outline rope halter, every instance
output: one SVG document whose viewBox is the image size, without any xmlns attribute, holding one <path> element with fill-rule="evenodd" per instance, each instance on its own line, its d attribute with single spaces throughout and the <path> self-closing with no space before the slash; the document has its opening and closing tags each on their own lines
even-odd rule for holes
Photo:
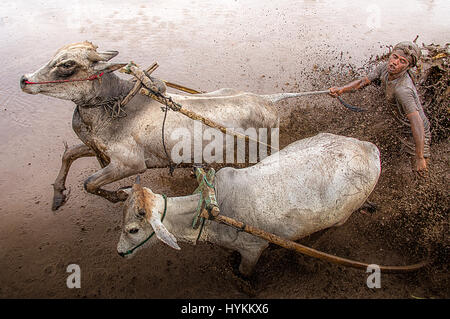
<svg viewBox="0 0 450 319">
<path fill-rule="evenodd" d="M 33 82 L 26 80 L 23 82 L 26 84 L 43 84 L 62 83 L 74 82 L 85 81 L 92 81 L 96 79 L 100 79 L 104 74 L 104 72 L 99 73 L 101 74 L 94 74 L 90 76 L 87 78 L 81 79 L 63 80 L 47 81 L 37 82 Z"/>
</svg>

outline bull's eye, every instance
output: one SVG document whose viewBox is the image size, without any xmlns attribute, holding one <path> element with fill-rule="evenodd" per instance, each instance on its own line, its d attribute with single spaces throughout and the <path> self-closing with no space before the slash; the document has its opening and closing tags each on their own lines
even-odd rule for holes
<svg viewBox="0 0 450 319">
<path fill-rule="evenodd" d="M 145 210 L 143 209 L 139 209 L 138 214 L 141 216 L 145 216 L 146 214 Z"/>
<path fill-rule="evenodd" d="M 77 65 L 75 61 L 69 60 L 70 61 L 66 61 L 59 64 L 57 66 L 56 72 L 57 76 L 64 78 L 68 77 L 72 75 L 76 72 L 77 68 Z"/>
<path fill-rule="evenodd" d="M 59 65 L 60 67 L 68 69 L 66 68 L 70 68 L 76 65 L 77 64 L 73 61 L 67 61 Z"/>
<path fill-rule="evenodd" d="M 140 230 L 138 228 L 133 228 L 129 230 L 129 233 L 131 234 L 135 234 Z"/>
</svg>

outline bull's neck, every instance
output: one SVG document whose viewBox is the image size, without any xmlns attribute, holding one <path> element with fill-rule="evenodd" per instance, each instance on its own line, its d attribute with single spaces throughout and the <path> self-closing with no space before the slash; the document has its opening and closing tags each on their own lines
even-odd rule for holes
<svg viewBox="0 0 450 319">
<path fill-rule="evenodd" d="M 122 95 L 126 95 L 133 87 L 134 83 L 120 78 L 113 73 L 108 73 L 103 76 L 103 80 L 97 93 L 96 96 L 102 98 L 116 97 Z"/>
<path fill-rule="evenodd" d="M 121 79 L 113 73 L 108 73 L 102 76 L 101 80 L 94 80 L 94 86 L 93 93 L 86 97 L 80 100 L 75 100 L 73 101 L 78 107 L 81 119 L 84 123 L 91 126 L 103 121 L 103 120 L 108 119 L 107 112 L 108 112 L 107 108 L 100 106 L 100 103 L 118 97 L 127 95 L 135 83 Z"/>
<path fill-rule="evenodd" d="M 197 207 L 200 198 L 200 194 L 196 194 L 192 195 L 179 197 L 167 197 L 167 211 L 163 223 L 169 232 L 171 233 L 176 237 L 178 241 L 191 243 L 195 243 L 200 230 L 200 229 L 192 229 L 192 223 Z"/>
</svg>

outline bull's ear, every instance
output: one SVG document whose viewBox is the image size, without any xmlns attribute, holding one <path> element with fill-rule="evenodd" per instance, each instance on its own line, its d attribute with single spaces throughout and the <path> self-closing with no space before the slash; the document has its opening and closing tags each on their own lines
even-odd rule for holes
<svg viewBox="0 0 450 319">
<path fill-rule="evenodd" d="M 173 248 L 180 251 L 180 247 L 178 246 L 176 238 L 170 233 L 160 221 L 161 217 L 162 216 L 158 213 L 152 212 L 152 215 L 150 219 L 150 223 L 158 239 L 159 239 L 166 244 Z"/>
<path fill-rule="evenodd" d="M 127 65 L 127 63 L 117 63 L 103 62 L 102 61 L 94 63 L 93 67 L 94 71 L 108 73 L 115 71 Z"/>
<path fill-rule="evenodd" d="M 119 54 L 119 52 L 118 51 L 108 50 L 109 51 L 105 51 L 97 52 L 97 53 L 101 59 L 101 61 L 108 61 Z"/>
<path fill-rule="evenodd" d="M 109 51 L 99 51 L 101 52 L 93 51 L 93 50 L 88 53 L 89 54 L 88 56 L 90 60 L 95 62 L 100 61 L 108 61 L 114 57 L 118 55 L 119 52 L 117 51 L 107 50 Z"/>
</svg>

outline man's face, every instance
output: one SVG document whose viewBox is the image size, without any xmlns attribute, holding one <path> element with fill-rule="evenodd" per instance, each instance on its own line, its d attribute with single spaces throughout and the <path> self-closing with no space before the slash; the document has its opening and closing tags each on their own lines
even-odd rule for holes
<svg viewBox="0 0 450 319">
<path fill-rule="evenodd" d="M 399 74 L 405 70 L 409 67 L 409 61 L 403 56 L 401 51 L 393 51 L 389 58 L 388 67 L 388 72 L 393 75 Z"/>
</svg>

